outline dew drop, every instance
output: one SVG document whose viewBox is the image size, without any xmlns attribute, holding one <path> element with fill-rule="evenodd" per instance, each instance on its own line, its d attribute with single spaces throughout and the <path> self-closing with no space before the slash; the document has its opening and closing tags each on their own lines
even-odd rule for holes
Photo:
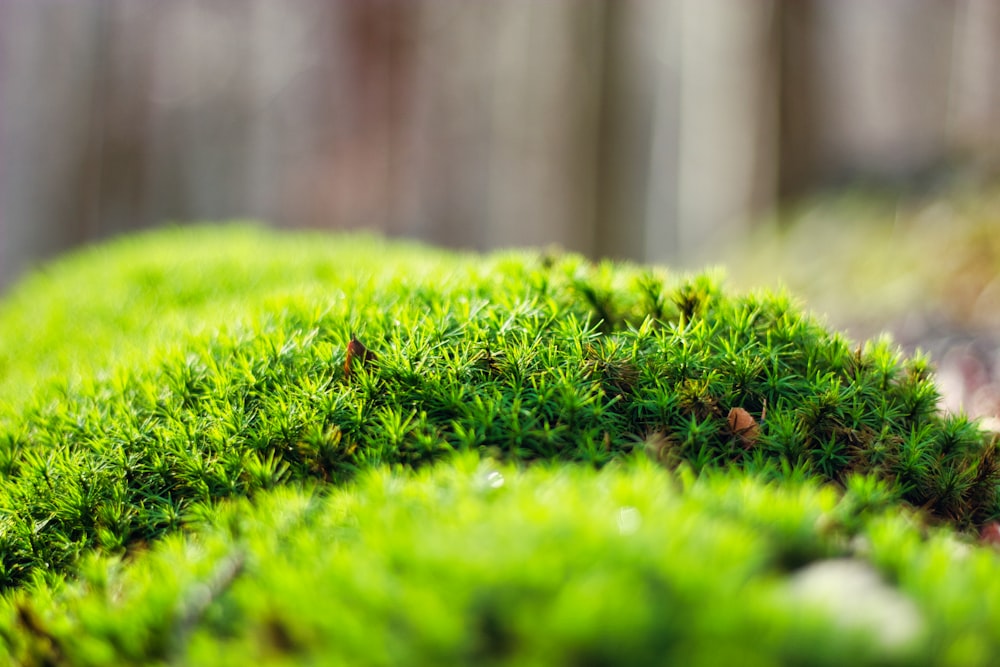
<svg viewBox="0 0 1000 667">
<path fill-rule="evenodd" d="M 486 484 L 491 488 L 496 489 L 502 487 L 505 481 L 503 475 L 497 471 L 490 471 L 486 477 Z"/>
<path fill-rule="evenodd" d="M 642 519 L 639 510 L 634 507 L 628 506 L 621 508 L 618 513 L 617 523 L 620 534 L 626 535 L 635 533 L 641 525 Z"/>
</svg>

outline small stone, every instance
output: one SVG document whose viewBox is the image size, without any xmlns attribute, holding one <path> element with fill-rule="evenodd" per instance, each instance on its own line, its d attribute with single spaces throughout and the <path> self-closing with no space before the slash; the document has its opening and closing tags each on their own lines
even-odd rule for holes
<svg viewBox="0 0 1000 667">
<path fill-rule="evenodd" d="M 791 579 L 789 586 L 792 597 L 798 602 L 826 610 L 845 628 L 872 633 L 874 638 L 887 648 L 898 648 L 914 640 L 923 631 L 924 621 L 915 603 L 899 591 L 887 585 L 872 565 L 865 561 L 853 558 L 837 558 L 817 561 L 799 570 Z"/>
<path fill-rule="evenodd" d="M 994 521 L 983 526 L 980 533 L 980 538 L 983 543 L 992 545 L 996 547 L 1000 547 L 1000 522 Z"/>
</svg>

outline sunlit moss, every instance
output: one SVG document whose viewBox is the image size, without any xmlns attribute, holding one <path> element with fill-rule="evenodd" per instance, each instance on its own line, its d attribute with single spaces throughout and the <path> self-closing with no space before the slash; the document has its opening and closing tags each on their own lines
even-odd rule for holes
<svg viewBox="0 0 1000 667">
<path fill-rule="evenodd" d="M 343 482 L 365 468 L 386 464 L 423 465 L 462 451 L 483 451 L 503 459 L 576 461 L 599 467 L 639 449 L 671 467 L 684 461 L 696 470 L 736 466 L 776 479 L 817 476 L 840 484 L 857 471 L 884 478 L 901 498 L 961 525 L 977 524 L 998 514 L 996 450 L 967 419 L 936 413 L 937 391 L 923 363 L 907 361 L 886 340 L 856 347 L 801 312 L 786 294 L 729 295 L 709 276 L 675 277 L 639 266 L 588 263 L 579 257 L 509 253 L 486 257 L 459 255 L 364 237 L 279 234 L 249 227 L 161 231 L 85 251 L 51 267 L 18 286 L 0 309 L 4 409 L 0 416 L 0 504 L 7 509 L 0 541 L 0 582 L 13 587 L 40 571 L 61 573 L 91 547 L 117 553 L 181 528 L 200 506 L 300 480 Z M 735 407 L 759 418 L 767 415 L 751 439 L 729 427 L 726 414 Z M 360 359 L 346 358 L 351 339 L 371 350 Z"/>
<path fill-rule="evenodd" d="M 735 645 L 746 662 L 824 664 L 908 661 L 917 654 L 972 661 L 991 646 L 998 614 L 951 591 L 955 558 L 975 563 L 960 589 L 977 596 L 992 552 L 961 547 L 952 533 L 925 541 L 927 525 L 973 528 L 1000 515 L 995 443 L 963 415 L 943 415 L 925 357 L 907 359 L 886 339 L 856 345 L 804 313 L 786 293 L 729 294 L 716 275 L 674 276 L 661 269 L 525 252 L 464 255 L 368 237 L 277 233 L 248 225 L 160 231 L 85 250 L 23 280 L 0 305 L 0 578 L 5 591 L 3 637 L 15 661 L 42 664 L 171 661 L 242 664 L 323 655 L 333 664 L 498 663 L 520 664 L 705 663 L 732 658 Z M 798 610 L 794 572 L 839 556 L 864 559 L 917 603 L 924 623 L 890 647 L 854 626 L 833 623 L 830 609 Z M 932 605 L 977 617 L 967 638 Z M 754 427 L 734 428 L 733 410 Z"/>
</svg>

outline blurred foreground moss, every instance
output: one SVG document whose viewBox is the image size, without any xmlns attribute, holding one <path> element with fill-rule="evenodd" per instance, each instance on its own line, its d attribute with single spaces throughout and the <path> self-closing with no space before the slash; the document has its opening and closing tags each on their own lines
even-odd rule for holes
<svg viewBox="0 0 1000 667">
<path fill-rule="evenodd" d="M 525 470 L 464 454 L 448 464 L 417 471 L 379 469 L 363 473 L 355 483 L 330 493 L 285 488 L 227 504 L 204 517 L 195 534 L 171 536 L 149 550 L 126 559 L 87 557 L 76 582 L 27 586 L 0 606 L 0 626 L 11 660 L 22 664 L 165 664 L 220 665 L 314 663 L 354 665 L 443 664 L 593 665 L 687 664 L 698 665 L 989 664 L 1000 646 L 1000 584 L 994 575 L 1000 558 L 992 549 L 960 543 L 949 531 L 922 532 L 912 515 L 868 507 L 864 484 L 842 496 L 813 482 L 769 484 L 737 472 L 671 476 L 643 460 L 630 460 L 599 472 L 587 467 L 542 465 Z"/>
</svg>

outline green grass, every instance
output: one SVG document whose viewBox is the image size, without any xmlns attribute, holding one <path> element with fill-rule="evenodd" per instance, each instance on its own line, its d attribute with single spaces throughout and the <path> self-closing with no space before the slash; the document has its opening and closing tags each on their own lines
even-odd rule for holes
<svg viewBox="0 0 1000 667">
<path fill-rule="evenodd" d="M 785 293 L 728 294 L 712 275 L 674 276 L 650 267 L 590 263 L 575 255 L 461 255 L 362 236 L 287 235 L 241 226 L 164 230 L 93 248 L 56 263 L 19 284 L 0 306 L 0 581 L 6 592 L 6 646 L 16 662 L 48 664 L 189 660 L 208 664 L 320 659 L 336 664 L 465 663 L 644 664 L 669 656 L 710 662 L 732 647 L 764 664 L 975 659 L 993 651 L 999 615 L 984 602 L 996 556 L 984 547 L 957 548 L 962 534 L 1000 515 L 995 443 L 965 416 L 941 415 L 928 359 L 903 357 L 887 339 L 855 345 L 808 316 Z M 916 611 L 901 643 L 887 627 L 872 634 L 828 610 L 802 612 L 802 572 L 834 555 L 868 560 Z M 736 407 L 759 420 L 757 432 L 732 431 L 727 416 Z M 347 357 L 352 335 L 376 355 Z"/>
</svg>

